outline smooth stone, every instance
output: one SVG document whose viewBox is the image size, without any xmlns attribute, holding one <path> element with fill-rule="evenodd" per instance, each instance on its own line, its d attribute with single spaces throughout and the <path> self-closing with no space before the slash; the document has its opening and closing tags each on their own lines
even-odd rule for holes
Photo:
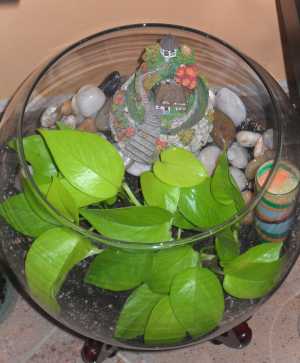
<svg viewBox="0 0 300 363">
<path fill-rule="evenodd" d="M 102 90 L 95 86 L 89 85 L 81 87 L 73 99 L 72 104 L 76 111 L 76 113 L 79 113 L 85 117 L 91 117 L 95 116 L 105 103 L 106 97 Z"/>
<path fill-rule="evenodd" d="M 61 122 L 69 126 L 74 129 L 75 129 L 78 123 L 78 121 L 77 117 L 73 115 L 68 115 L 70 116 L 64 116 L 61 118 Z"/>
<path fill-rule="evenodd" d="M 230 147 L 227 152 L 227 155 L 229 163 L 233 166 L 237 168 L 242 169 L 246 168 L 247 164 L 248 164 L 249 156 L 247 149 L 241 146 L 236 142 L 234 142 Z"/>
<path fill-rule="evenodd" d="M 262 164 L 269 160 L 274 158 L 274 152 L 270 150 L 268 150 L 262 155 L 261 155 L 254 159 L 249 162 L 246 168 L 245 173 L 246 177 L 248 180 L 252 180 L 255 178 L 257 171 Z"/>
<path fill-rule="evenodd" d="M 221 152 L 220 148 L 214 145 L 209 145 L 201 150 L 198 155 L 198 159 L 202 162 L 207 171 L 209 176 L 211 176 L 216 166 L 218 158 Z"/>
<path fill-rule="evenodd" d="M 250 190 L 246 190 L 242 192 L 242 195 L 246 205 L 247 206 L 249 205 L 253 198 L 253 192 L 250 191 Z"/>
<path fill-rule="evenodd" d="M 94 118 L 88 117 L 90 118 L 86 118 L 79 126 L 78 129 L 84 131 L 94 133 L 96 133 L 98 130 L 96 126 L 96 123 Z"/>
<path fill-rule="evenodd" d="M 244 147 L 248 148 L 250 147 L 254 147 L 257 141 L 261 134 L 249 131 L 241 131 L 237 133 L 236 138 L 239 144 Z"/>
<path fill-rule="evenodd" d="M 72 108 L 72 100 L 66 100 L 66 102 L 65 100 L 61 106 L 60 111 L 61 115 L 66 116 L 67 116 L 71 115 L 73 111 Z"/>
<path fill-rule="evenodd" d="M 72 112 L 73 113 L 76 115 L 79 115 L 80 113 L 80 112 L 77 105 L 76 99 L 76 95 L 74 95 L 71 100 Z"/>
<path fill-rule="evenodd" d="M 237 94 L 227 88 L 222 88 L 217 92 L 216 97 L 216 108 L 224 113 L 232 120 L 236 127 L 240 126 L 246 118 L 246 109 L 243 102 Z"/>
<path fill-rule="evenodd" d="M 226 116 L 223 112 L 216 110 L 215 109 L 214 116 L 213 125 L 213 129 L 211 133 L 213 140 L 221 149 L 224 149 L 225 147 L 230 145 L 234 140 L 236 135 L 236 131 L 235 126 L 231 119 Z"/>
<path fill-rule="evenodd" d="M 122 82 L 121 81 L 121 76 L 119 72 L 117 71 L 115 71 L 111 73 L 100 83 L 99 88 L 103 91 L 107 98 L 108 97 L 112 97 L 115 93 L 120 87 Z"/>
<path fill-rule="evenodd" d="M 239 169 L 235 167 L 229 167 L 230 173 L 233 178 L 238 186 L 240 190 L 241 191 L 245 189 L 247 185 L 247 180 L 245 174 Z"/>
<path fill-rule="evenodd" d="M 143 164 L 138 162 L 134 162 L 125 170 L 130 174 L 136 176 L 140 176 L 143 172 L 151 170 L 151 165 L 147 164 Z"/>
<path fill-rule="evenodd" d="M 208 105 L 209 110 L 210 109 L 214 109 L 215 105 L 215 101 L 216 97 L 214 92 L 213 91 L 209 89 Z"/>
<path fill-rule="evenodd" d="M 48 106 L 44 112 L 43 112 L 40 120 L 41 124 L 42 127 L 49 128 L 54 127 L 57 121 L 58 121 L 59 115 L 58 111 L 57 106 Z"/>
<path fill-rule="evenodd" d="M 273 129 L 267 129 L 263 134 L 263 142 L 265 146 L 269 149 L 273 149 L 274 143 L 273 141 L 274 137 L 274 133 Z"/>
<path fill-rule="evenodd" d="M 258 158 L 260 156 L 264 154 L 267 149 L 267 148 L 264 143 L 263 138 L 261 135 L 260 136 L 257 141 L 255 145 L 253 153 L 254 157 L 254 158 Z"/>
<path fill-rule="evenodd" d="M 248 206 L 251 202 L 253 199 L 253 192 L 250 191 L 250 190 L 246 190 L 242 192 L 242 196 L 245 202 L 246 206 Z M 254 211 L 250 211 L 245 217 L 242 221 L 243 224 L 245 224 L 249 225 L 253 223 L 254 219 Z"/>
<path fill-rule="evenodd" d="M 107 130 L 110 128 L 109 123 L 109 116 L 111 109 L 112 99 L 107 99 L 107 100 L 104 105 L 98 113 L 97 112 L 96 119 L 96 126 L 99 131 L 102 131 Z"/>
</svg>

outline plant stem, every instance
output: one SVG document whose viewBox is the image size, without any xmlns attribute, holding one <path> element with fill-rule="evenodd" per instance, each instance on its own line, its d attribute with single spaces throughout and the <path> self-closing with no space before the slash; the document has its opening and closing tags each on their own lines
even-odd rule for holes
<svg viewBox="0 0 300 363">
<path fill-rule="evenodd" d="M 209 267 L 210 270 L 217 274 L 221 276 L 224 276 L 224 272 L 219 268 L 217 268 Z"/>
<path fill-rule="evenodd" d="M 182 229 L 180 228 L 178 228 L 177 235 L 177 239 L 180 239 L 181 237 Z"/>
<path fill-rule="evenodd" d="M 129 186 L 125 181 L 122 185 L 123 189 L 126 193 L 130 202 L 136 206 L 140 206 L 142 205 L 137 199 L 131 190 Z"/>
</svg>

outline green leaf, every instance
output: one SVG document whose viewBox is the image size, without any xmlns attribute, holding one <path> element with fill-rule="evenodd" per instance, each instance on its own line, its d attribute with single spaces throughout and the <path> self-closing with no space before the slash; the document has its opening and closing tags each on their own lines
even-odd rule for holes
<svg viewBox="0 0 300 363">
<path fill-rule="evenodd" d="M 232 260 L 224 269 L 224 275 L 223 287 L 227 293 L 238 298 L 258 298 L 263 296 L 269 292 L 274 287 L 280 276 L 285 259 L 285 257 L 280 257 L 280 251 L 282 247 L 282 243 L 265 243 L 251 248 L 241 255 Z"/>
<path fill-rule="evenodd" d="M 177 227 L 182 229 L 191 230 L 198 230 L 198 228 L 187 220 L 181 213 L 177 210 L 175 214 L 174 215 L 173 222 L 172 224 Z"/>
<path fill-rule="evenodd" d="M 148 279 L 147 278 L 147 283 L 151 289 L 155 292 L 160 293 L 168 293 L 170 289 L 171 284 L 175 276 L 180 272 L 188 268 L 194 267 L 198 265 L 199 259 L 199 255 L 192 247 L 188 246 L 184 246 L 160 251 L 154 254 L 151 272 Z"/>
<path fill-rule="evenodd" d="M 118 196 L 114 196 L 114 197 L 107 199 L 103 201 L 106 205 L 112 206 L 116 203 L 118 198 L 116 197 Z"/>
<path fill-rule="evenodd" d="M 115 338 L 120 339 L 131 339 L 139 337 L 144 335 L 145 329 L 150 315 L 154 307 L 158 302 L 162 296 L 151 291 L 147 285 L 143 284 L 134 291 L 129 297 L 124 305 L 118 320 L 115 333 Z"/>
<path fill-rule="evenodd" d="M 193 153 L 181 148 L 172 147 L 162 151 L 160 154 L 160 159 L 155 162 L 153 169 L 155 176 L 159 178 L 163 182 L 174 186 L 183 187 L 191 187 L 196 185 L 202 182 L 208 176 L 205 168 L 199 160 L 195 157 Z"/>
<path fill-rule="evenodd" d="M 231 227 L 229 227 L 225 229 L 218 233 L 217 233 L 215 241 L 215 246 L 218 257 L 220 261 L 221 266 L 225 266 L 227 264 L 240 254 L 240 242 L 236 231 L 233 231 Z"/>
<path fill-rule="evenodd" d="M 207 178 L 200 184 L 192 188 L 182 188 L 178 207 L 180 212 L 193 224 L 204 230 L 219 224 L 223 223 L 235 215 L 236 211 L 234 203 L 226 205 L 217 202 L 212 196 L 210 184 L 210 178 Z"/>
<path fill-rule="evenodd" d="M 22 181 L 22 185 L 24 192 L 25 197 L 29 205 L 33 211 L 35 213 L 42 219 L 46 222 L 55 225 L 60 225 L 60 223 L 54 216 L 54 212 L 53 212 L 45 205 L 41 202 L 35 192 L 34 192 L 32 187 L 30 183 L 27 179 L 23 179 Z M 45 186 L 39 186 L 40 190 L 44 192 L 48 189 L 48 185 L 43 185 Z"/>
<path fill-rule="evenodd" d="M 51 205 L 57 209 L 60 213 L 72 222 L 79 223 L 79 212 L 75 202 L 71 195 L 64 187 L 60 181 L 59 177 L 53 177 L 47 196 L 47 199 Z"/>
<path fill-rule="evenodd" d="M 167 211 L 163 209 L 155 207 L 125 207 L 127 208 L 105 209 L 84 209 L 80 211 L 80 214 L 99 232 L 105 236 L 111 238 L 125 241 L 146 243 L 167 241 L 171 239 L 170 228 L 172 221 L 172 215 Z"/>
<path fill-rule="evenodd" d="M 25 156 L 26 161 L 31 164 L 33 169 L 33 173 L 36 175 L 46 176 L 50 177 L 57 174 L 57 169 L 52 159 L 48 149 L 44 141 L 40 135 L 34 135 L 23 138 L 23 144 Z M 16 150 L 16 143 L 11 143 L 10 146 Z"/>
<path fill-rule="evenodd" d="M 179 342 L 185 338 L 186 334 L 185 330 L 176 318 L 173 312 L 170 302 L 169 296 L 164 296 L 160 300 L 154 308 L 150 316 L 148 323 L 146 327 L 144 338 L 146 344 L 162 344 L 160 345 L 175 343 Z"/>
<path fill-rule="evenodd" d="M 37 185 L 43 194 L 46 196 L 47 194 L 52 181 L 52 177 L 48 176 L 45 176 L 41 174 L 33 174 L 32 177 L 34 181 Z"/>
<path fill-rule="evenodd" d="M 236 207 L 238 211 L 242 210 L 245 206 L 245 203 L 241 193 L 234 180 L 230 174 L 228 161 L 226 151 L 225 151 L 219 157 L 217 166 L 214 173 L 212 177 L 211 184 L 212 193 L 214 197 L 218 202 L 226 205 L 230 204 L 234 202 L 236 203 Z"/>
<path fill-rule="evenodd" d="M 0 214 L 6 221 L 10 225 L 17 231 L 27 236 L 33 237 L 37 237 L 44 232 L 54 227 L 54 225 L 45 221 L 38 216 L 32 209 L 28 203 L 23 193 L 10 197 L 0 205 Z"/>
<path fill-rule="evenodd" d="M 70 183 L 81 191 L 89 195 L 102 199 L 107 199 L 116 195 L 120 187 L 124 174 L 124 166 L 123 161 L 117 150 L 107 141 L 99 135 L 91 133 L 84 133 L 77 130 L 50 130 L 40 129 L 40 132 L 44 138 L 60 171 Z"/>
<path fill-rule="evenodd" d="M 60 181 L 63 186 L 72 197 L 78 209 L 86 206 L 100 202 L 103 199 L 99 198 L 93 197 L 81 191 L 68 182 L 67 178 L 62 177 L 61 176 Z"/>
<path fill-rule="evenodd" d="M 105 289 L 113 291 L 123 291 L 131 289 L 139 285 L 145 281 L 147 272 L 151 268 L 152 260 L 152 254 L 148 252 L 126 252 L 122 250 L 112 248 L 108 248 L 96 257 L 91 264 L 85 278 L 85 282 L 99 287 Z"/>
<path fill-rule="evenodd" d="M 25 273 L 28 286 L 33 297 L 41 304 L 45 306 L 55 313 L 59 313 L 59 306 L 56 300 L 56 296 L 68 273 L 74 266 L 82 260 L 91 255 L 99 252 L 99 250 L 91 245 L 90 241 L 84 238 L 79 234 L 67 228 L 53 228 L 40 235 L 33 243 L 27 254 L 25 264 Z"/>
<path fill-rule="evenodd" d="M 205 268 L 197 267 L 180 272 L 174 279 L 171 288 L 170 297 L 171 305 L 176 317 L 181 324 L 188 332 L 193 337 L 199 337 L 209 332 L 217 327 L 223 316 L 224 310 L 224 299 L 222 286 L 214 273 Z"/>
<path fill-rule="evenodd" d="M 151 172 L 149 171 L 142 174 L 140 178 L 141 187 L 144 198 L 146 202 L 150 206 L 154 206 L 166 209 L 172 213 L 176 211 L 180 195 L 180 188 L 169 185 L 162 182 Z"/>
</svg>

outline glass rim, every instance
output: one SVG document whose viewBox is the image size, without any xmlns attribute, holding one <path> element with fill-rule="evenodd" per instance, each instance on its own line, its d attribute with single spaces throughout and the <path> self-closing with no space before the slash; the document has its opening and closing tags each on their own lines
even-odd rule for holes
<svg viewBox="0 0 300 363">
<path fill-rule="evenodd" d="M 61 223 L 63 227 L 67 227 L 77 232 L 93 241 L 94 243 L 119 248 L 133 250 L 157 250 L 186 245 L 213 236 L 218 232 L 238 222 L 254 209 L 268 188 L 277 170 L 282 151 L 282 126 L 278 119 L 278 114 L 280 111 L 277 106 L 276 100 L 259 70 L 254 66 L 254 62 L 248 57 L 224 41 L 214 36 L 200 30 L 180 25 L 161 23 L 137 23 L 135 24 L 125 25 L 104 30 L 93 34 L 79 40 L 66 47 L 49 60 L 43 68 L 37 75 L 28 92 L 19 117 L 17 127 L 17 151 L 21 166 L 32 190 L 40 203 Z M 148 243 L 142 242 L 134 242 L 112 239 L 95 232 L 89 231 L 82 227 L 75 224 L 67 219 L 47 201 L 32 176 L 25 158 L 25 154 L 22 139 L 22 129 L 25 112 L 33 92 L 40 81 L 53 65 L 69 52 L 86 43 L 92 40 L 105 35 L 124 31 L 125 30 L 136 30 L 144 28 L 163 28 L 171 30 L 177 30 L 207 38 L 223 46 L 232 52 L 236 56 L 246 63 L 258 78 L 264 87 L 270 99 L 271 107 L 274 111 L 274 116 L 277 134 L 277 143 L 278 147 L 274 159 L 274 165 L 264 185 L 261 189 L 255 196 L 249 205 L 226 221 L 222 223 L 188 237 L 160 242 Z"/>
</svg>

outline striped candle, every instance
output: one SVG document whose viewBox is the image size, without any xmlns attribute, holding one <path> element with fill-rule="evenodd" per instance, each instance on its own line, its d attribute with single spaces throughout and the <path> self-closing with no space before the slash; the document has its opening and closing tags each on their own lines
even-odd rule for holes
<svg viewBox="0 0 300 363">
<path fill-rule="evenodd" d="M 280 161 L 278 168 L 269 187 L 258 204 L 255 211 L 255 223 L 256 229 L 263 241 L 275 242 L 285 240 L 288 235 L 290 229 L 293 222 L 294 216 L 295 204 L 299 187 L 300 174 L 298 169 L 288 161 Z M 273 160 L 269 160 L 260 167 L 256 175 L 256 187 L 257 191 L 261 190 L 273 166 L 274 162 Z"/>
</svg>

